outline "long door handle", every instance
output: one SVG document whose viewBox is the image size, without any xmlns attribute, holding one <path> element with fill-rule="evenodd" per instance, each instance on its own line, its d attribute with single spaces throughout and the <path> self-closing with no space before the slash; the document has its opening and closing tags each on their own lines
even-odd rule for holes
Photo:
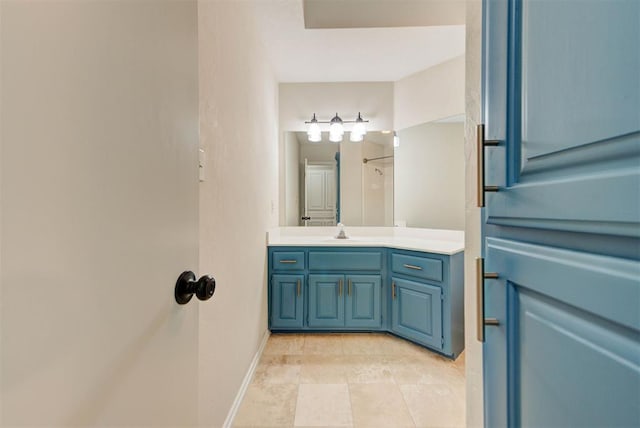
<svg viewBox="0 0 640 428">
<path fill-rule="evenodd" d="M 484 329 L 485 325 L 499 326 L 500 322 L 495 318 L 484 318 L 484 279 L 496 279 L 499 277 L 497 273 L 490 272 L 484 273 L 484 258 L 476 258 L 476 282 L 477 304 L 477 340 L 481 342 L 485 341 L 485 333 Z"/>
<path fill-rule="evenodd" d="M 342 279 L 339 279 L 339 285 L 338 296 L 341 296 L 342 295 L 342 291 L 343 281 Z"/>
<path fill-rule="evenodd" d="M 352 280 L 350 279 L 348 279 L 348 295 L 351 296 Z"/>
<path fill-rule="evenodd" d="M 396 297 L 396 286 L 395 282 L 392 282 L 392 299 L 395 299 Z"/>
<path fill-rule="evenodd" d="M 301 294 L 301 281 L 299 278 L 297 281 L 297 296 L 300 296 Z"/>
</svg>

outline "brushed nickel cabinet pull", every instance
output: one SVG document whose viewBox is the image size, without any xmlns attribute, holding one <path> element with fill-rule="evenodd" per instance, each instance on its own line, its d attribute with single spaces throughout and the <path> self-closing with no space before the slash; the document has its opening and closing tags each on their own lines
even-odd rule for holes
<svg viewBox="0 0 640 428">
<path fill-rule="evenodd" d="M 422 267 L 413 265 L 406 264 L 402 265 L 406 268 L 416 270 L 422 270 Z"/>
<path fill-rule="evenodd" d="M 278 262 L 285 264 L 293 264 L 297 263 L 297 260 L 281 260 Z"/>
<path fill-rule="evenodd" d="M 477 340 L 481 342 L 485 342 L 484 326 L 487 325 L 496 326 L 500 325 L 499 321 L 495 318 L 484 318 L 484 279 L 498 279 L 499 277 L 497 273 L 491 272 L 484 273 L 484 258 L 476 258 L 476 282 L 477 304 Z"/>
<path fill-rule="evenodd" d="M 339 281 L 339 291 L 338 296 L 341 296 L 342 294 L 343 281 L 341 278 Z"/>
<path fill-rule="evenodd" d="M 395 299 L 396 297 L 396 287 L 395 282 L 392 282 L 392 298 Z"/>
<path fill-rule="evenodd" d="M 348 279 L 348 295 L 351 296 L 352 279 Z"/>
<path fill-rule="evenodd" d="M 500 142 L 499 140 L 485 140 L 485 131 L 484 124 L 478 124 L 477 127 L 477 207 L 485 207 L 485 192 L 499 192 L 499 186 L 485 186 L 485 169 L 484 148 L 491 146 L 498 146 Z"/>
<path fill-rule="evenodd" d="M 301 282 L 299 278 L 297 281 L 297 296 L 300 296 L 301 294 Z"/>
</svg>

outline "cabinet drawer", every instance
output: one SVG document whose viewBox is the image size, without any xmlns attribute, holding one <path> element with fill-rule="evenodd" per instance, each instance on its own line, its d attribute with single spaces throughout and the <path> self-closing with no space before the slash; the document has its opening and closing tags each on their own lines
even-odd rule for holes
<svg viewBox="0 0 640 428">
<path fill-rule="evenodd" d="M 337 271 L 335 270 L 346 271 L 351 271 L 380 270 L 382 267 L 382 256 L 380 252 L 315 252 L 311 251 L 309 254 L 309 269 L 314 270 Z"/>
<path fill-rule="evenodd" d="M 304 257 L 304 251 L 296 252 L 282 252 L 274 251 L 272 254 L 272 269 L 277 270 L 304 270 L 305 266 Z"/>
<path fill-rule="evenodd" d="M 393 272 L 412 276 L 429 280 L 442 282 L 443 277 L 443 268 L 441 260 L 432 258 L 412 256 L 401 254 L 392 254 L 392 270 Z"/>
</svg>

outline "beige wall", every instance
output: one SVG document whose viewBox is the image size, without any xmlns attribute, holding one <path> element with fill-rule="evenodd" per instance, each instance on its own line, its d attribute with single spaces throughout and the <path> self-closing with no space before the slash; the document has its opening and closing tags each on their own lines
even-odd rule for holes
<svg viewBox="0 0 640 428">
<path fill-rule="evenodd" d="M 279 83 L 279 106 L 280 126 L 282 131 L 307 131 L 307 126 L 304 122 L 310 120 L 313 113 L 316 113 L 318 120 L 330 120 L 337 112 L 343 120 L 353 120 L 357 117 L 358 111 L 362 113 L 363 118 L 370 121 L 367 125 L 367 130 L 382 130 L 393 129 L 393 82 L 351 82 L 347 83 Z M 350 131 L 350 125 L 345 123 L 345 130 Z M 325 131 L 328 125 L 321 125 Z"/>
<path fill-rule="evenodd" d="M 402 130 L 420 124 L 464 113 L 465 105 L 465 94 L 464 90 L 465 74 L 465 59 L 463 55 L 424 70 L 400 80 L 394 83 L 394 125 L 396 130 Z"/>
<path fill-rule="evenodd" d="M 400 147 L 395 149 L 395 178 L 394 211 L 396 220 L 405 220 L 408 227 L 464 230 L 464 215 L 465 211 L 464 200 L 465 189 L 464 176 L 465 165 L 464 156 L 464 127 L 462 123 L 427 123 L 399 131 Z"/>
<path fill-rule="evenodd" d="M 214 300 L 200 306 L 200 358 L 199 373 L 200 385 L 199 420 L 202 426 L 220 427 L 225 420 L 252 360 L 267 329 L 267 298 L 266 229 L 278 225 L 278 86 L 264 54 L 264 49 L 254 29 L 252 2 L 218 1 L 199 1 L 200 123 L 201 143 L 207 154 L 206 181 L 201 184 L 200 199 L 201 238 L 200 271 L 211 273 L 216 277 L 218 285 Z"/>
<path fill-rule="evenodd" d="M 482 346 L 475 338 L 476 326 L 475 258 L 480 255 L 481 236 L 480 232 L 481 212 L 476 203 L 476 124 L 481 122 L 481 50 L 482 28 L 482 0 L 467 0 L 466 54 L 465 105 L 466 116 L 465 129 L 465 208 L 465 340 L 467 396 L 466 413 L 468 427 L 481 427 L 483 423 L 482 353 Z"/>
</svg>

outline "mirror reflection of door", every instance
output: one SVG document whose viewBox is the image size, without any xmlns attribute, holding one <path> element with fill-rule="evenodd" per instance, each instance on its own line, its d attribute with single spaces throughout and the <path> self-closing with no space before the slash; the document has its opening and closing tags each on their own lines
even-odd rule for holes
<svg viewBox="0 0 640 428">
<path fill-rule="evenodd" d="M 335 164 L 324 162 L 311 163 L 305 158 L 305 205 L 303 221 L 304 226 L 331 226 L 336 225 L 336 169 Z"/>
</svg>

